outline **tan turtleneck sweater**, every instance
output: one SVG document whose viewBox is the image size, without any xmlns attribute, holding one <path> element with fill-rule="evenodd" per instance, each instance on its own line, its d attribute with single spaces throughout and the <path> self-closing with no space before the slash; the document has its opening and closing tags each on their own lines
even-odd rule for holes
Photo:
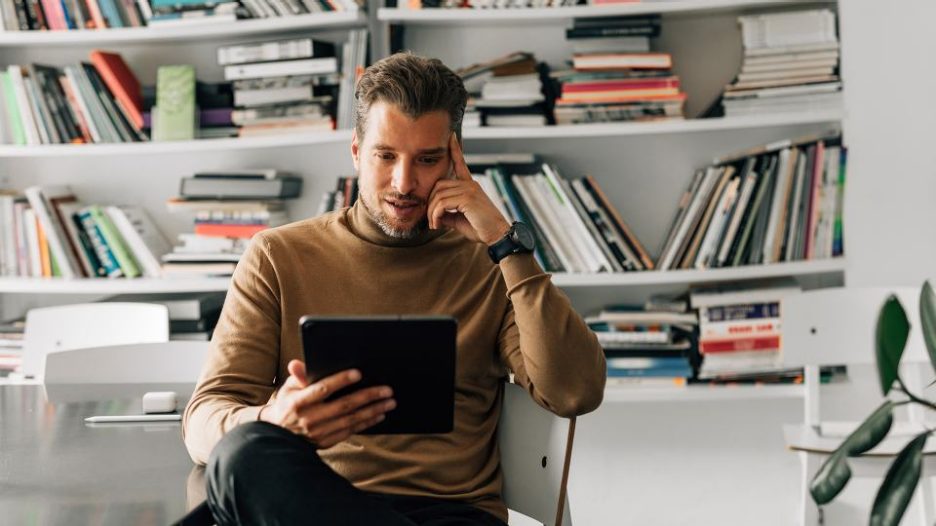
<svg viewBox="0 0 936 526">
<path fill-rule="evenodd" d="M 501 407 L 499 384 L 509 371 L 540 405 L 561 416 L 579 415 L 596 409 L 602 400 L 606 372 L 603 353 L 595 337 L 561 291 L 556 288 L 530 255 L 510 255 L 498 265 L 492 263 L 483 244 L 471 242 L 455 231 L 432 231 L 408 242 L 384 235 L 360 205 L 257 234 L 235 272 L 198 386 L 184 413 L 183 432 L 187 449 L 195 462 L 205 464 L 213 447 L 228 430 L 241 423 L 256 420 L 261 407 L 269 402 L 288 375 L 287 362 L 302 358 L 298 320 L 304 315 L 375 315 L 402 314 L 454 316 L 458 321 L 454 432 L 440 435 L 357 435 L 319 454 L 328 465 L 362 490 L 394 494 L 421 495 L 470 503 L 507 521 L 506 509 L 502 499 L 496 427 Z"/>
</svg>

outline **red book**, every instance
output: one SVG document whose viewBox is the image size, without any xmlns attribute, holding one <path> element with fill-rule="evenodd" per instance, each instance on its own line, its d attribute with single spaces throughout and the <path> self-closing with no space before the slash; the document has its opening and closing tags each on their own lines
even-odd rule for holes
<svg viewBox="0 0 936 526">
<path fill-rule="evenodd" d="M 142 93 L 140 83 L 133 73 L 119 54 L 93 50 L 90 56 L 92 63 L 134 127 L 138 130 L 143 129 L 142 100 Z"/>
<path fill-rule="evenodd" d="M 621 79 L 601 80 L 597 80 L 585 82 L 579 82 L 563 83 L 562 88 L 563 92 L 599 91 L 618 90 L 638 90 L 672 88 L 680 88 L 680 82 L 678 77 L 671 77 L 662 79 L 655 78 L 622 80 Z"/>
<path fill-rule="evenodd" d="M 50 30 L 67 30 L 68 26 L 60 0 L 40 0 L 40 5 L 45 15 L 47 24 Z"/>
<path fill-rule="evenodd" d="M 701 354 L 745 351 L 772 351 L 780 349 L 780 343 L 781 339 L 780 335 L 712 340 L 706 340 L 700 341 L 700 350 Z"/>
<path fill-rule="evenodd" d="M 259 232 L 269 228 L 267 225 L 254 225 L 248 224 L 244 225 L 224 224 L 195 224 L 194 234 L 214 237 L 249 238 Z"/>
</svg>

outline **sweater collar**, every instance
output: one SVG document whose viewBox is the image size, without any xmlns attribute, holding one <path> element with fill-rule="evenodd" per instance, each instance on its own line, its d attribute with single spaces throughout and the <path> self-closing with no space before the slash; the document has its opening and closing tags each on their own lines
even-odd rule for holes
<svg viewBox="0 0 936 526">
<path fill-rule="evenodd" d="M 412 247 L 424 245 L 445 233 L 448 229 L 428 230 L 410 239 L 401 239 L 386 235 L 371 217 L 359 198 L 346 212 L 347 223 L 352 233 L 361 239 L 376 245 L 391 247 Z"/>
</svg>

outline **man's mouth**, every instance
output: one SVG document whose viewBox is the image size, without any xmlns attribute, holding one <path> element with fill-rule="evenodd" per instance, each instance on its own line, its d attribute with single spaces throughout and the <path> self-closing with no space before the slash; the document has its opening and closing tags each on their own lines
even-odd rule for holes
<svg viewBox="0 0 936 526">
<path fill-rule="evenodd" d="M 414 201 L 404 201 L 389 199 L 385 199 L 385 202 L 390 205 L 394 213 L 398 216 L 411 216 L 419 207 L 421 203 Z"/>
</svg>

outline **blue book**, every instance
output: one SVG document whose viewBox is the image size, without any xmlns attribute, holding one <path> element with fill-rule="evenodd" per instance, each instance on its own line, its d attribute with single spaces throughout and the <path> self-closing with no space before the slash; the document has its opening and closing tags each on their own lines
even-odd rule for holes
<svg viewBox="0 0 936 526">
<path fill-rule="evenodd" d="M 692 369 L 689 367 L 672 367 L 664 368 L 634 369 L 618 368 L 608 367 L 607 374 L 608 377 L 671 377 L 690 378 L 692 375 Z"/>
<path fill-rule="evenodd" d="M 121 277 L 123 272 L 116 259 L 105 240 L 104 236 L 93 217 L 92 212 L 88 209 L 84 209 L 77 213 L 81 223 L 85 231 L 105 272 L 108 277 Z"/>
<path fill-rule="evenodd" d="M 98 3 L 104 17 L 107 23 L 108 27 L 115 28 L 120 28 L 125 27 L 115 0 L 99 0 Z"/>
</svg>

